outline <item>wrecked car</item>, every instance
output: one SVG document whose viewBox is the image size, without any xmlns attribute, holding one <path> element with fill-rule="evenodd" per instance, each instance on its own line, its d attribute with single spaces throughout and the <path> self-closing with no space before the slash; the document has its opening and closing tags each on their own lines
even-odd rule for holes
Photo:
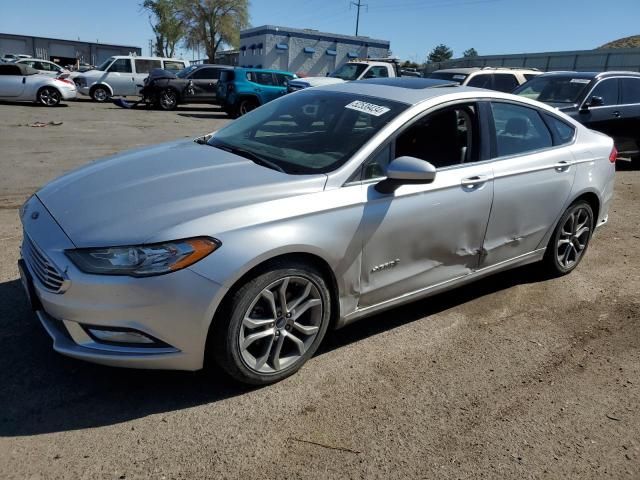
<svg viewBox="0 0 640 480">
<path fill-rule="evenodd" d="M 52 339 L 55 351 L 79 359 L 120 367 L 197 370 L 211 359 L 238 381 L 254 384 L 273 383 L 297 371 L 315 352 L 329 328 L 338 328 L 389 308 L 453 288 L 507 269 L 539 261 L 551 275 L 568 274 L 578 266 L 596 229 L 607 223 L 614 184 L 616 154 L 611 137 L 589 130 L 551 106 L 499 92 L 452 85 L 437 79 L 400 78 L 368 80 L 308 89 L 281 98 L 253 110 L 213 134 L 129 151 L 75 170 L 46 185 L 26 202 L 20 212 L 24 233 L 19 271 L 33 309 Z"/>
</svg>

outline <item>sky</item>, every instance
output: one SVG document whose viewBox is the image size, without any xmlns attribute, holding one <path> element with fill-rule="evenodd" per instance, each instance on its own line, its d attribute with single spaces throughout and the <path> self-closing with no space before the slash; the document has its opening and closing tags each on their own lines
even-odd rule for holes
<svg viewBox="0 0 640 480">
<path fill-rule="evenodd" d="M 366 6 L 361 9 L 359 34 L 390 41 L 393 55 L 405 60 L 423 62 L 431 48 L 442 42 L 453 49 L 455 58 L 473 46 L 481 55 L 569 50 L 591 49 L 618 38 L 640 34 L 640 0 L 361 0 Z M 0 32 L 91 41 L 141 47 L 144 54 L 149 54 L 149 40 L 153 37 L 147 15 L 139 6 L 142 0 L 82 0 L 65 0 L 61 3 L 49 0 L 0 0 Z M 299 28 L 311 28 L 333 33 L 355 34 L 356 10 L 349 0 L 251 0 L 250 5 L 250 20 L 252 27 L 267 24 Z M 193 59 L 193 52 L 180 51 L 184 58 Z"/>
</svg>

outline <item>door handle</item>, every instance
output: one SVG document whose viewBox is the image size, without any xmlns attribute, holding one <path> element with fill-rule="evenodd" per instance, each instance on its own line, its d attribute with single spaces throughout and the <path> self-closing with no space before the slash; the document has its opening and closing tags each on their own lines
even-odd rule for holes
<svg viewBox="0 0 640 480">
<path fill-rule="evenodd" d="M 614 111 L 613 113 L 612 111 L 612 116 L 616 117 L 614 118 L 619 118 L 621 115 L 620 111 Z"/>
<path fill-rule="evenodd" d="M 461 180 L 461 185 L 466 189 L 476 189 L 486 183 L 490 178 L 488 175 L 476 175 L 471 177 L 465 178 Z"/>
<path fill-rule="evenodd" d="M 556 163 L 554 167 L 557 171 L 562 172 L 567 171 L 573 163 L 565 161 L 561 161 L 557 163 Z"/>
</svg>

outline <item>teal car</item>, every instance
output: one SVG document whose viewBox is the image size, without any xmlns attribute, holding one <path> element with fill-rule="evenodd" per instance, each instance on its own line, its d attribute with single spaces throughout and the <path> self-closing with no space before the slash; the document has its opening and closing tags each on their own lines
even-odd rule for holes
<svg viewBox="0 0 640 480">
<path fill-rule="evenodd" d="M 222 72 L 217 87 L 217 100 L 227 114 L 233 117 L 238 117 L 270 101 L 287 94 L 287 84 L 289 80 L 297 78 L 295 74 L 283 71 L 252 68 L 239 68 Z"/>
</svg>

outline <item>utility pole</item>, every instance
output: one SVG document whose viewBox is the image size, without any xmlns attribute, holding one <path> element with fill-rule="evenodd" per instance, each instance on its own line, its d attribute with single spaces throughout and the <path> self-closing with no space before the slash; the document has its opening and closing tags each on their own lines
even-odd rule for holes
<svg viewBox="0 0 640 480">
<path fill-rule="evenodd" d="M 357 0 L 356 2 L 352 1 L 351 4 L 357 8 L 357 12 L 356 25 L 355 35 L 358 36 L 359 27 L 360 9 L 364 7 L 368 7 L 368 5 L 364 4 L 363 4 L 361 0 Z"/>
</svg>

